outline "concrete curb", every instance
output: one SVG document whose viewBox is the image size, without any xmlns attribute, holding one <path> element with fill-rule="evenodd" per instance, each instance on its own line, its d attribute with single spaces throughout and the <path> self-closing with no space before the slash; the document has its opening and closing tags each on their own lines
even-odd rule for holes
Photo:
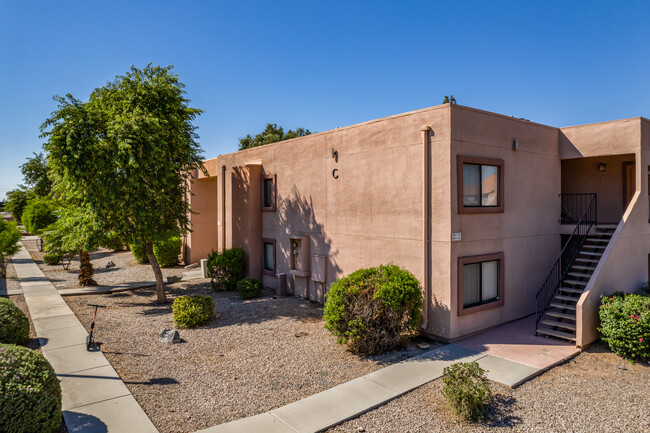
<svg viewBox="0 0 650 433">
<path fill-rule="evenodd" d="M 82 325 L 54 287 L 45 277 L 22 244 L 21 249 L 14 257 L 13 261 L 23 292 L 44 356 L 52 365 L 61 382 L 63 415 L 68 432 L 100 433 L 135 431 L 143 433 L 159 433 L 156 428 L 129 391 L 103 354 L 99 351 L 86 352 L 85 341 L 86 330 Z"/>
</svg>

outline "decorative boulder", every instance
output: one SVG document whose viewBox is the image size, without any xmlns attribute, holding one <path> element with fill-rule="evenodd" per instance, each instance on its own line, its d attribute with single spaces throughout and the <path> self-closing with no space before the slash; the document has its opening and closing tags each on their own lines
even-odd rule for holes
<svg viewBox="0 0 650 433">
<path fill-rule="evenodd" d="M 181 342 L 180 341 L 180 335 L 178 331 L 177 330 L 169 329 L 163 329 L 160 334 L 159 338 L 161 342 L 173 344 Z"/>
</svg>

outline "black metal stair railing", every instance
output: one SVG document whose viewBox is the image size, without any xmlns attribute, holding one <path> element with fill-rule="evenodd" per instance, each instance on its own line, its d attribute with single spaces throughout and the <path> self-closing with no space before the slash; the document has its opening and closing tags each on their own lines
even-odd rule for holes
<svg viewBox="0 0 650 433">
<path fill-rule="evenodd" d="M 564 205 L 571 203 L 571 209 L 574 213 L 579 210 L 581 211 L 581 216 L 576 222 L 576 226 L 573 232 L 565 244 L 559 256 L 537 294 L 536 299 L 536 327 L 559 287 L 579 252 L 589 232 L 593 225 L 597 224 L 597 196 L 594 192 L 585 194 L 560 194 L 562 205 L 563 216 L 565 209 Z M 585 206 L 580 210 L 577 203 L 581 203 Z M 568 197 L 572 195 L 581 196 L 577 198 Z"/>
<path fill-rule="evenodd" d="M 560 220 L 561 224 L 577 224 L 584 212 L 595 195 L 594 193 L 576 193 L 572 194 L 559 194 L 561 202 L 561 211 Z M 595 214 L 593 218 L 597 219 L 597 214 Z"/>
</svg>

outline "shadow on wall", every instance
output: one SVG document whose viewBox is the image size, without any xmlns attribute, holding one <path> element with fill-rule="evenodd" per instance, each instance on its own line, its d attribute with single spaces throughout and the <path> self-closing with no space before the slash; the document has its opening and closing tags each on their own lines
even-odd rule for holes
<svg viewBox="0 0 650 433">
<path fill-rule="evenodd" d="M 438 300 L 436 296 L 432 294 L 431 304 L 429 308 L 428 327 L 429 329 L 433 329 L 436 335 L 444 336 L 449 335 L 449 331 L 448 326 L 450 322 L 450 318 L 451 314 L 449 308 Z"/>
<path fill-rule="evenodd" d="M 317 221 L 314 212 L 313 198 L 302 196 L 298 188 L 294 186 L 289 197 L 278 196 L 278 227 L 288 236 L 308 236 L 310 241 L 310 267 L 314 255 L 323 255 L 327 257 L 326 273 L 325 278 L 327 282 L 325 286 L 341 277 L 341 270 L 337 262 L 338 251 L 332 248 L 331 239 L 327 236 L 323 224 Z M 289 243 L 281 243 L 276 246 L 278 256 L 283 256 L 289 264 L 291 251 Z M 309 286 L 314 287 L 315 283 L 311 281 Z"/>
</svg>

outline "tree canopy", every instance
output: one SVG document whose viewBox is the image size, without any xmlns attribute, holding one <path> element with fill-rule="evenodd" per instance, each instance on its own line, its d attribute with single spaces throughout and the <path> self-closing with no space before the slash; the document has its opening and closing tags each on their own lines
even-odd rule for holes
<svg viewBox="0 0 650 433">
<path fill-rule="evenodd" d="M 28 158 L 26 162 L 21 165 L 21 171 L 23 175 L 25 183 L 32 189 L 37 196 L 45 196 L 49 194 L 52 186 L 52 182 L 48 176 L 46 159 L 42 153 L 34 153 L 34 157 Z"/>
<path fill-rule="evenodd" d="M 452 104 L 456 104 L 456 100 L 453 94 L 448 96 L 446 94 L 443 99 L 443 100 L 442 104 L 446 104 L 450 103 Z"/>
<path fill-rule="evenodd" d="M 276 124 L 267 123 L 265 130 L 253 136 L 249 134 L 242 138 L 239 138 L 239 150 L 242 150 L 289 139 L 305 136 L 312 134 L 309 130 L 301 127 L 296 129 L 295 131 L 291 130 L 284 132 L 284 129 Z"/>
<path fill-rule="evenodd" d="M 18 252 L 20 248 L 18 244 L 21 238 L 21 231 L 17 228 L 15 223 L 6 221 L 0 219 L 0 276 L 5 277 L 6 275 L 6 260 Z"/>
<path fill-rule="evenodd" d="M 66 202 L 83 212 L 82 219 L 91 220 L 104 232 L 112 232 L 129 243 L 139 242 L 145 245 L 156 279 L 157 302 L 166 302 L 162 274 L 153 252 L 153 243 L 166 237 L 168 233 L 174 231 L 186 234 L 189 229 L 189 204 L 187 200 L 192 174 L 197 167 L 203 170 L 201 151 L 192 121 L 203 111 L 188 106 L 183 85 L 171 66 L 163 67 L 149 65 L 142 70 L 132 66 L 130 71 L 92 92 L 87 102 L 82 102 L 69 94 L 64 97 L 55 97 L 58 107 L 40 127 L 47 141 L 44 145 L 47 155 L 48 165 L 54 176 L 56 193 Z"/>
</svg>

